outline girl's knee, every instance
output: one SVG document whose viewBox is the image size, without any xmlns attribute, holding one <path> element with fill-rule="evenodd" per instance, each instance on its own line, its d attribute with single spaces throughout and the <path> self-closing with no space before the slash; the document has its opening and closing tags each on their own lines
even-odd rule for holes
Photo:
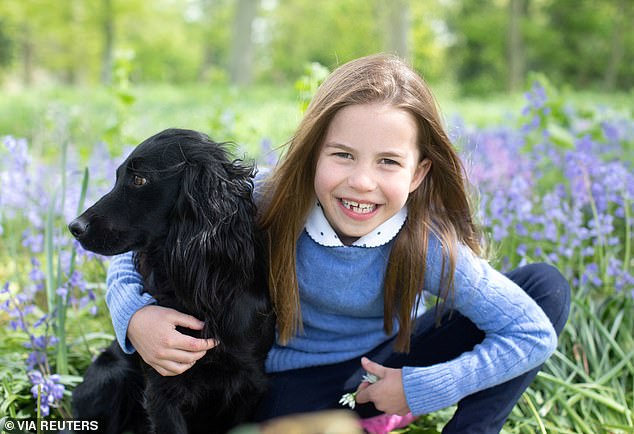
<svg viewBox="0 0 634 434">
<path fill-rule="evenodd" d="M 568 319 L 568 314 L 570 311 L 570 299 L 571 297 L 570 284 L 561 272 L 555 267 L 549 264 L 537 264 L 541 266 L 541 271 L 543 274 L 543 278 L 546 283 L 547 291 L 546 296 L 544 301 L 547 306 L 542 306 L 542 308 L 552 323 L 558 336 L 561 332 Z"/>
<path fill-rule="evenodd" d="M 531 297 L 539 304 L 551 321 L 558 335 L 559 335 L 567 320 L 570 308 L 571 296 L 571 291 L 569 282 L 557 268 L 552 265 L 544 263 L 538 263 L 527 266 L 529 272 L 533 275 L 532 282 L 532 290 L 530 293 Z"/>
</svg>

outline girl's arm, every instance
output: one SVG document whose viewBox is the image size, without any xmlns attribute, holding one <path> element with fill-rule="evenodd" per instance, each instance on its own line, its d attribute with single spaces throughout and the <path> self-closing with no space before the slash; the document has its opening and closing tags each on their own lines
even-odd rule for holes
<svg viewBox="0 0 634 434">
<path fill-rule="evenodd" d="M 214 341 L 194 338 L 176 331 L 176 327 L 180 326 L 200 331 L 204 325 L 202 321 L 172 309 L 154 306 L 155 300 L 147 293 L 143 292 L 143 281 L 141 275 L 135 269 L 131 252 L 113 257 L 108 271 L 106 301 L 110 311 L 117 339 L 124 352 L 131 353 L 136 349 L 143 360 L 162 375 L 177 375 L 187 370 L 210 349 L 218 344 Z"/>
<path fill-rule="evenodd" d="M 557 336 L 551 322 L 534 300 L 518 286 L 492 267 L 484 260 L 475 256 L 467 247 L 459 244 L 454 279 L 454 291 L 447 301 L 447 306 L 456 310 L 471 320 L 485 335 L 483 342 L 471 350 L 450 361 L 426 367 L 404 367 L 402 371 L 403 386 L 409 407 L 415 415 L 426 414 L 456 403 L 464 397 L 507 381 L 544 363 L 555 350 L 557 343 Z M 424 288 L 438 296 L 442 260 L 440 242 L 436 237 L 430 237 Z"/>
<path fill-rule="evenodd" d="M 132 251 L 113 257 L 108 268 L 106 283 L 107 287 L 106 298 L 106 302 L 109 309 L 117 340 L 123 351 L 129 354 L 133 353 L 135 349 L 127 338 L 128 325 L 133 314 L 143 307 L 157 303 L 150 294 L 144 291 L 143 280 L 140 274 L 136 271 L 132 256 Z"/>
</svg>

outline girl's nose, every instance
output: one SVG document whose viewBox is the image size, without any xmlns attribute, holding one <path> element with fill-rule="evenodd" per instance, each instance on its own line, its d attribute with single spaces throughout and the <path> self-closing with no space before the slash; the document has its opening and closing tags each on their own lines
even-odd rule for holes
<svg viewBox="0 0 634 434">
<path fill-rule="evenodd" d="M 354 189 L 358 191 L 371 191 L 375 189 L 377 184 L 372 175 L 371 171 L 366 170 L 359 168 L 348 175 L 348 185 Z"/>
</svg>

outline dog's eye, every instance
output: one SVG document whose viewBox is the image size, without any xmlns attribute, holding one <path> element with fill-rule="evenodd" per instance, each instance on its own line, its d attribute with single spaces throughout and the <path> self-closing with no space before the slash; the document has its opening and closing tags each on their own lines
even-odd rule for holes
<svg viewBox="0 0 634 434">
<path fill-rule="evenodd" d="M 147 179 L 139 176 L 137 175 L 135 175 L 133 179 L 133 181 L 134 185 L 138 186 L 142 186 L 146 184 L 147 184 Z"/>
</svg>

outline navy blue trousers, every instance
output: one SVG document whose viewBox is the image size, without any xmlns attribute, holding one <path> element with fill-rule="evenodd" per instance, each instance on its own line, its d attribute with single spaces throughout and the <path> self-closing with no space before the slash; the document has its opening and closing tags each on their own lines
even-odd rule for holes
<svg viewBox="0 0 634 434">
<path fill-rule="evenodd" d="M 260 406 L 257 417 L 259 421 L 288 414 L 336 408 L 342 408 L 338 402 L 343 393 L 355 390 L 364 374 L 359 358 L 335 364 L 292 370 L 271 374 L 271 387 Z M 407 354 L 394 352 L 392 339 L 366 354 L 368 358 L 387 367 L 398 368 L 405 366 L 426 366 L 451 360 L 482 342 L 484 335 L 470 320 L 455 311 L 444 315 L 440 324 L 436 325 L 436 311 L 431 309 L 418 319 L 412 336 L 411 351 Z M 540 366 L 507 382 L 466 397 L 458 403 L 456 412 L 444 428 L 442 433 L 475 433 L 482 434 L 499 433 L 510 412 L 540 370 Z M 559 336 L 566 322 L 570 307 L 570 288 L 567 281 L 556 268 L 546 264 L 531 264 L 512 271 L 506 275 L 521 287 L 539 304 L 551 321 Z M 372 404 L 368 403 L 355 408 L 361 417 L 369 417 L 379 414 Z"/>
</svg>

